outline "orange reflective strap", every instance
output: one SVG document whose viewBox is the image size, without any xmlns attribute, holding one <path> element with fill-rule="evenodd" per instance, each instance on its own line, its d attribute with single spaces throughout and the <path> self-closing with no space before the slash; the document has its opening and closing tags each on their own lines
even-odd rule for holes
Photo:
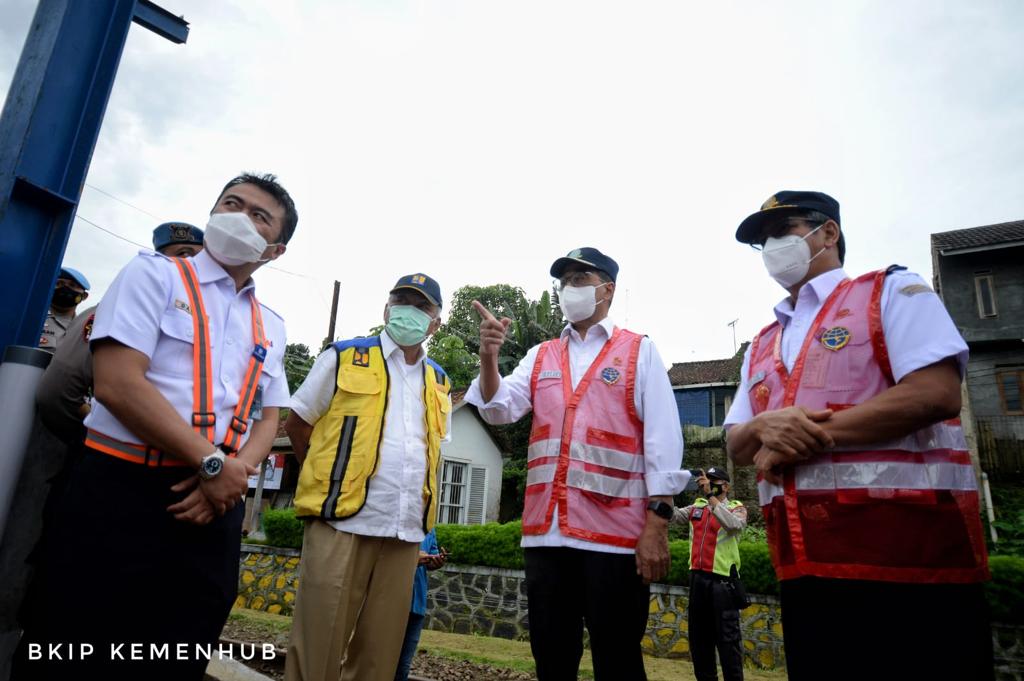
<svg viewBox="0 0 1024 681">
<path fill-rule="evenodd" d="M 200 290 L 199 280 L 193 265 L 186 258 L 172 258 L 179 271 L 190 305 L 194 331 L 193 354 L 193 405 L 192 424 L 197 433 L 213 444 L 215 436 L 216 414 L 213 410 L 212 359 L 211 353 L 208 320 Z"/>
<path fill-rule="evenodd" d="M 254 347 L 244 379 L 239 394 L 239 400 L 226 433 L 224 441 L 224 449 L 229 452 L 236 452 L 240 449 L 242 437 L 248 430 L 248 419 L 254 401 L 266 356 L 267 344 L 260 307 L 254 295 L 250 297 L 252 313 L 252 327 Z"/>
</svg>

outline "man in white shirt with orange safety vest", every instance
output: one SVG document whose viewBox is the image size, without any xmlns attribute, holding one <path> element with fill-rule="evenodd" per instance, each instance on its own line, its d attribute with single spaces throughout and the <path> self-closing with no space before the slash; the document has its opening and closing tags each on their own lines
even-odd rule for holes
<svg viewBox="0 0 1024 681">
<path fill-rule="evenodd" d="M 687 606 L 689 647 L 696 681 L 717 681 L 715 652 L 717 647 L 725 681 L 743 681 L 743 658 L 736 586 L 740 564 L 739 541 L 747 522 L 747 512 L 741 501 L 728 499 L 730 480 L 727 471 L 711 466 L 696 479 L 700 495 L 693 504 L 675 510 L 673 522 L 681 524 L 689 523 L 691 552 L 689 597 Z"/>
<path fill-rule="evenodd" d="M 298 223 L 294 202 L 273 175 L 243 174 L 231 180 L 218 196 L 205 231 L 205 248 L 193 258 L 172 258 L 144 250 L 119 273 L 97 310 L 91 335 L 95 391 L 93 408 L 86 420 L 86 448 L 55 508 L 55 520 L 44 538 L 40 568 L 26 609 L 29 615 L 16 664 L 16 679 L 203 679 L 211 645 L 214 651 L 237 592 L 241 526 L 248 478 L 269 453 L 278 426 L 278 409 L 288 404 L 288 389 L 283 362 L 286 339 L 283 319 L 256 299 L 253 272 L 281 256 Z"/>
<path fill-rule="evenodd" d="M 895 265 L 851 280 L 842 269 L 846 248 L 837 201 L 821 192 L 783 191 L 773 196 L 739 225 L 735 238 L 760 250 L 768 274 L 790 294 L 774 308 L 776 320 L 756 335 L 744 358 L 740 387 L 725 422 L 729 454 L 736 464 L 759 467 L 758 491 L 781 593 L 787 668 L 790 679 L 937 678 L 992 678 L 992 642 L 982 584 L 989 577 L 975 477 L 959 422 L 961 382 L 969 351 L 938 296 L 919 276 Z"/>
<path fill-rule="evenodd" d="M 683 444 L 678 412 L 664 365 L 653 343 L 647 337 L 617 327 L 608 316 L 619 268 L 615 261 L 595 248 L 584 247 L 556 260 L 550 268 L 567 325 L 559 337 L 532 348 L 509 377 L 500 377 L 497 358 L 511 320 L 496 318 L 477 301 L 473 304 L 481 316 L 480 339 L 481 372 L 465 396 L 489 424 L 511 423 L 533 411 L 522 527 L 532 651 L 539 681 L 576 680 L 582 651 L 583 625 L 588 629 L 596 680 L 632 681 L 646 678 L 640 643 L 646 629 L 649 606 L 649 583 L 662 578 L 668 571 L 667 525 L 673 514 L 672 496 L 684 488 L 690 473 L 681 469 Z"/>
<path fill-rule="evenodd" d="M 320 356 L 293 397 L 286 428 L 301 466 L 295 498 L 296 516 L 306 519 L 296 601 L 285 672 L 288 681 L 393 681 L 403 645 L 420 543 L 435 524 L 440 493 L 438 474 L 441 442 L 450 441 L 451 412 L 450 381 L 442 368 L 425 354 L 424 343 L 439 327 L 442 301 L 440 285 L 428 275 L 417 273 L 401 277 L 391 289 L 383 313 L 385 325 L 379 336 L 361 337 L 332 343 Z"/>
</svg>

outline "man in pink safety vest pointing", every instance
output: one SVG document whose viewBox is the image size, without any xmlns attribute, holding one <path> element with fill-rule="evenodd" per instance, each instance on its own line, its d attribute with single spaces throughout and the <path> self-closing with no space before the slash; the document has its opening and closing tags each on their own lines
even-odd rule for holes
<svg viewBox="0 0 1024 681">
<path fill-rule="evenodd" d="M 616 326 L 608 317 L 618 275 L 618 263 L 595 248 L 580 248 L 555 261 L 550 270 L 567 325 L 559 337 L 532 348 L 509 377 L 500 377 L 497 358 L 510 320 L 496 318 L 478 302 L 473 303 L 481 316 L 480 341 L 481 372 L 465 397 L 489 423 L 511 423 L 533 411 L 522 523 L 531 644 L 540 681 L 576 680 L 582 651 L 583 625 L 588 628 L 596 680 L 632 681 L 646 678 L 640 644 L 646 628 L 650 582 L 662 578 L 668 571 L 667 525 L 673 514 L 672 496 L 684 488 L 690 473 L 680 470 L 683 445 L 678 413 L 664 365 L 650 339 Z"/>
<path fill-rule="evenodd" d="M 993 678 L 992 642 L 981 582 L 989 578 L 975 478 L 959 422 L 960 385 L 967 359 L 967 347 L 935 292 L 918 276 L 897 265 L 851 279 L 842 270 L 846 250 L 837 201 L 819 192 L 781 191 L 740 224 L 735 237 L 760 251 L 769 275 L 790 294 L 775 307 L 775 320 L 755 337 L 744 358 L 740 387 L 725 422 L 729 454 L 736 464 L 759 467 L 758 493 L 780 589 L 789 679 L 892 678 Z"/>
</svg>

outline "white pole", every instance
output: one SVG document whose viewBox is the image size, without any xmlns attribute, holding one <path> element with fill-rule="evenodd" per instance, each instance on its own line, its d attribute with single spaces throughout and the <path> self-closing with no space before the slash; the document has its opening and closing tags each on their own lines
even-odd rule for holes
<svg viewBox="0 0 1024 681">
<path fill-rule="evenodd" d="M 990 531 L 993 543 L 998 543 L 997 531 L 994 525 L 995 519 L 993 505 L 990 490 L 989 481 L 987 473 L 983 472 L 981 474 L 982 486 L 985 500 Z"/>
</svg>

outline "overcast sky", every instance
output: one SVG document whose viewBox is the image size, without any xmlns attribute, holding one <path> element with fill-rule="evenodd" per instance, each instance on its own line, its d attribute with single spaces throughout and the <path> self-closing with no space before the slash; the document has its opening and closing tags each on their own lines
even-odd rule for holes
<svg viewBox="0 0 1024 681">
<path fill-rule="evenodd" d="M 771 308 L 785 293 L 767 277 L 758 254 L 732 238 L 737 224 L 778 189 L 817 189 L 840 201 L 851 275 L 899 262 L 931 279 L 929 233 L 1024 218 L 1024 2 L 985 2 L 533 2 L 368 0 L 364 2 L 159 0 L 159 4 L 192 23 L 188 44 L 176 46 L 137 25 L 130 32 L 78 214 L 131 241 L 148 244 L 157 219 L 108 197 L 104 191 L 163 220 L 186 220 L 202 227 L 222 185 L 241 170 L 274 171 L 295 199 L 300 216 L 297 233 L 277 266 L 302 276 L 263 269 L 256 275 L 258 296 L 287 320 L 290 340 L 318 347 L 326 333 L 333 279 L 342 282 L 338 336 L 360 335 L 379 322 L 387 292 L 399 275 L 421 271 L 437 278 L 446 296 L 465 284 L 513 283 L 535 298 L 550 285 L 549 263 L 576 246 L 597 246 L 621 265 L 613 316 L 618 323 L 652 336 L 666 363 L 730 356 L 733 318 L 740 343 L 772 319 Z M 64 261 L 90 277 L 96 301 L 137 248 L 77 219 Z M 0 4 L 0 93 L 6 94 L 36 2 L 4 0 Z"/>
</svg>

